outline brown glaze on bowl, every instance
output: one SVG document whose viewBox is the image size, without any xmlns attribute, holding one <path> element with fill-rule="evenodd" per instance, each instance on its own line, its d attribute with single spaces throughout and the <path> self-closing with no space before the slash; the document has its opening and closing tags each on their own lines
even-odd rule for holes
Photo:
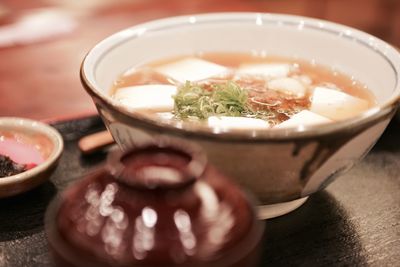
<svg viewBox="0 0 400 267">
<path fill-rule="evenodd" d="M 207 266 L 211 267 L 236 266 L 256 266 L 258 256 L 258 246 L 262 239 L 263 225 L 257 219 L 254 211 L 245 194 L 214 168 L 207 164 L 203 153 L 191 148 L 147 146 L 124 153 L 115 152 L 110 155 L 107 168 L 94 173 L 67 189 L 58 200 L 53 203 L 47 214 L 47 235 L 57 266 L 89 267 L 94 266 Z"/>
</svg>

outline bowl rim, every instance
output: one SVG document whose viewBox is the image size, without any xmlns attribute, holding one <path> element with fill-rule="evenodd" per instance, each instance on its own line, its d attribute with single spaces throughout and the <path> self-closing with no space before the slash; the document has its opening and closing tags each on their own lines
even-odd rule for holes
<svg viewBox="0 0 400 267">
<path fill-rule="evenodd" d="M 53 149 L 47 159 L 42 163 L 33 168 L 18 174 L 1 178 L 0 179 L 0 187 L 2 186 L 11 185 L 15 183 L 20 183 L 33 178 L 42 173 L 53 166 L 53 165 L 60 157 L 64 147 L 63 139 L 60 133 L 56 129 L 51 126 L 46 124 L 39 121 L 24 118 L 14 117 L 0 117 L 0 126 L 9 126 L 10 128 L 21 129 L 21 132 L 23 132 L 27 129 L 31 132 L 36 132 L 41 134 L 47 137 L 54 145 Z"/>
<path fill-rule="evenodd" d="M 324 20 L 292 15 L 248 12 L 223 12 L 219 13 L 208 13 L 178 16 L 155 20 L 124 29 L 102 40 L 87 53 L 82 62 L 80 72 L 81 83 L 87 92 L 98 101 L 119 113 L 124 121 L 138 126 L 156 131 L 169 132 L 178 135 L 189 136 L 202 139 L 208 139 L 246 141 L 286 141 L 292 139 L 306 139 L 346 132 L 351 132 L 358 128 L 364 128 L 372 125 L 379 121 L 392 116 L 400 101 L 400 53 L 386 42 L 372 35 L 350 27 Z M 290 128 L 252 129 L 230 129 L 229 131 L 213 132 L 211 127 L 206 127 L 193 123 L 185 123 L 183 127 L 170 122 L 161 122 L 127 108 L 97 89 L 96 83 L 90 71 L 94 72 L 97 64 L 107 52 L 115 48 L 124 42 L 133 38 L 138 38 L 148 32 L 155 32 L 177 27 L 188 26 L 201 23 L 244 22 L 260 25 L 261 20 L 261 25 L 266 24 L 284 25 L 290 27 L 300 27 L 315 30 L 338 36 L 362 45 L 376 52 L 388 62 L 396 76 L 396 82 L 391 95 L 383 104 L 370 108 L 358 115 L 348 119 L 326 124 Z"/>
</svg>

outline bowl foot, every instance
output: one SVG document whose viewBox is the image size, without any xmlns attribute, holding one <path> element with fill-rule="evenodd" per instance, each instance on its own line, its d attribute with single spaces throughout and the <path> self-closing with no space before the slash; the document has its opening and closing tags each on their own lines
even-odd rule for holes
<svg viewBox="0 0 400 267">
<path fill-rule="evenodd" d="M 273 218 L 290 213 L 291 212 L 300 207 L 308 199 L 308 195 L 307 197 L 302 198 L 287 202 L 284 202 L 275 204 L 265 205 L 261 205 L 257 207 L 258 211 L 258 218 L 263 220 Z"/>
</svg>

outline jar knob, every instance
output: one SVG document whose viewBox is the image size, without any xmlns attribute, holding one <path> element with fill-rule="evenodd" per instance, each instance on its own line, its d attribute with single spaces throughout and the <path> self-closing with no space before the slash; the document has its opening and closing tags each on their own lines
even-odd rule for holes
<svg viewBox="0 0 400 267">
<path fill-rule="evenodd" d="M 145 189 L 169 189 L 178 188 L 192 183 L 202 175 L 205 169 L 207 162 L 205 154 L 201 149 L 194 145 L 188 144 L 180 145 L 171 142 L 161 145 L 149 144 L 134 148 L 126 152 L 116 150 L 110 153 L 107 159 L 107 170 L 115 179 L 129 186 Z"/>
</svg>

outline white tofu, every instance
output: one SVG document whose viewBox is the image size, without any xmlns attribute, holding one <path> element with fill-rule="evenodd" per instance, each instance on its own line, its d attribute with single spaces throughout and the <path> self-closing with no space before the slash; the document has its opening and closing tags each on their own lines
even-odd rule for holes
<svg viewBox="0 0 400 267">
<path fill-rule="evenodd" d="M 164 120 L 169 120 L 173 119 L 174 115 L 172 112 L 157 112 L 156 115 L 159 119 Z"/>
<path fill-rule="evenodd" d="M 269 124 L 266 121 L 259 119 L 240 117 L 218 116 L 212 116 L 208 118 L 208 124 L 210 127 L 224 129 L 265 129 L 269 128 Z"/>
<path fill-rule="evenodd" d="M 304 110 L 294 115 L 289 119 L 273 127 L 276 128 L 284 128 L 293 127 L 306 126 L 322 124 L 332 122 L 332 120 L 325 117 L 309 111 L 308 110 Z"/>
<path fill-rule="evenodd" d="M 365 100 L 355 97 L 343 92 L 332 89 L 328 89 L 323 87 L 316 87 L 312 97 L 310 111 L 321 115 L 329 118 L 333 120 L 339 120 L 348 118 L 356 115 L 368 109 L 369 103 Z"/>
<path fill-rule="evenodd" d="M 293 78 L 283 77 L 285 78 L 279 78 L 271 80 L 268 83 L 268 88 L 277 91 L 288 94 L 293 95 L 297 97 L 304 97 L 306 93 L 306 87 L 299 81 Z"/>
<path fill-rule="evenodd" d="M 187 81 L 197 81 L 220 75 L 228 71 L 228 68 L 211 62 L 196 58 L 187 58 L 182 60 L 181 60 L 160 66 L 155 68 L 157 72 L 173 79 L 179 82 L 183 83 Z"/>
<path fill-rule="evenodd" d="M 296 75 L 291 77 L 299 81 L 300 82 L 304 85 L 308 86 L 312 84 L 312 78 L 307 75 Z"/>
<path fill-rule="evenodd" d="M 172 85 L 156 84 L 146 85 L 132 86 L 118 89 L 113 97 L 118 100 L 123 104 L 130 108 L 135 109 L 164 110 L 172 110 L 174 106 L 174 101 L 172 97 L 177 91 L 177 87 Z"/>
<path fill-rule="evenodd" d="M 319 84 L 319 87 L 326 88 L 326 89 L 330 89 L 338 91 L 342 91 L 341 88 L 339 88 L 336 84 L 327 82 L 326 82 Z"/>
<path fill-rule="evenodd" d="M 294 67 L 293 66 L 289 64 L 269 63 L 262 63 L 260 64 L 244 64 L 240 65 L 236 73 L 239 75 L 255 75 L 269 77 L 285 77 L 289 75 Z"/>
</svg>

